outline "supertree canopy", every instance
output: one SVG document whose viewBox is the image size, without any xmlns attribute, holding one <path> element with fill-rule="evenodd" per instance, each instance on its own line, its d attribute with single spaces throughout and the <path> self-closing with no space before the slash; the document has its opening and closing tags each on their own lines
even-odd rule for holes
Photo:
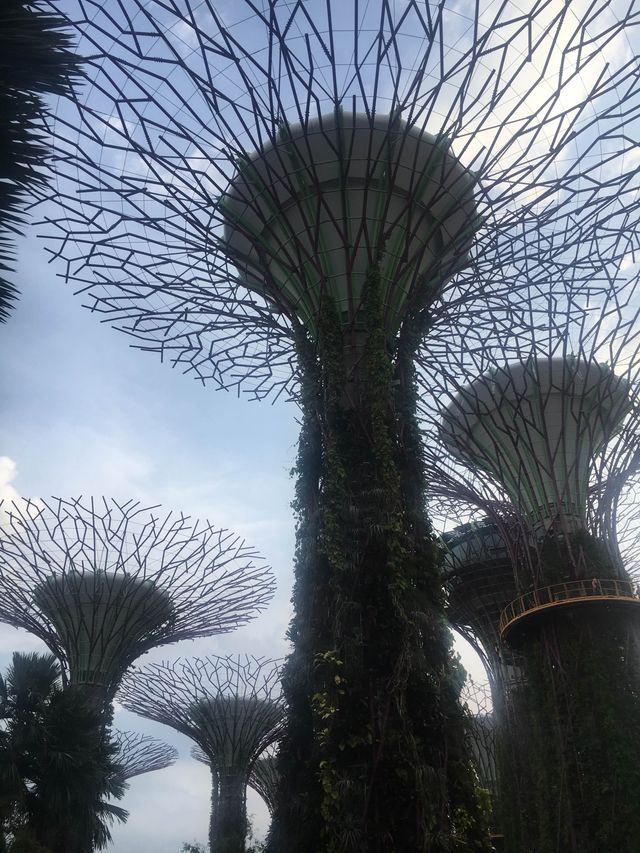
<svg viewBox="0 0 640 853">
<path fill-rule="evenodd" d="M 634 3 L 561 4 L 547 0 L 528 5 L 480 0 L 470 10 L 455 0 L 401 3 L 240 1 L 222 14 L 213 2 L 56 0 L 77 30 L 87 83 L 76 98 L 62 101 L 52 131 L 58 153 L 56 195 L 43 215 L 53 258 L 100 316 L 200 379 L 256 396 L 294 393 L 303 411 L 298 461 L 295 610 L 289 634 L 294 646 L 282 679 L 289 712 L 279 762 L 281 786 L 270 845 L 273 851 L 443 850 L 451 843 L 489 850 L 458 699 L 462 679 L 451 653 L 439 567 L 424 506 L 423 448 L 416 420 L 415 362 L 434 369 L 433 386 L 463 351 L 539 320 L 536 300 L 550 295 L 561 307 L 597 297 L 615 280 L 633 249 L 640 208 L 635 154 L 640 98 L 635 31 L 640 18 Z"/>
<path fill-rule="evenodd" d="M 125 671 L 134 660 L 152 647 L 185 639 L 228 632 L 255 616 L 269 600 L 273 590 L 272 575 L 253 549 L 229 531 L 215 529 L 207 522 L 194 522 L 184 515 L 158 514 L 156 508 L 144 508 L 134 501 L 80 499 L 3 503 L 4 520 L 0 528 L 0 619 L 39 636 L 64 663 L 67 682 L 87 688 L 106 709 Z"/>
<path fill-rule="evenodd" d="M 532 529 L 541 528 L 544 534 L 553 525 L 567 533 L 586 528 L 590 463 L 601 447 L 618 429 L 631 406 L 626 383 L 607 366 L 577 358 L 533 358 L 526 362 L 512 363 L 475 380 L 460 391 L 448 407 L 443 425 L 443 437 L 452 451 L 469 464 L 488 472 L 503 486 Z"/>
<path fill-rule="evenodd" d="M 213 784 L 210 842 L 212 853 L 243 853 L 245 846 L 246 824 L 246 789 L 252 767 L 261 753 L 276 740 L 282 728 L 284 712 L 279 683 L 280 665 L 277 661 L 253 658 L 211 657 L 206 658 L 146 665 L 128 675 L 121 689 L 120 698 L 125 708 L 171 726 L 194 740 L 211 768 Z"/>
<path fill-rule="evenodd" d="M 336 111 L 303 124 L 282 127 L 275 141 L 241 166 L 220 205 L 225 218 L 224 250 L 238 270 L 245 286 L 276 301 L 278 311 L 299 319 L 314 339 L 318 338 L 323 299 L 330 299 L 344 333 L 345 363 L 349 379 L 355 378 L 367 337 L 363 303 L 365 283 L 373 266 L 378 268 L 381 307 L 386 335 L 393 341 L 407 312 L 427 305 L 456 270 L 466 265 L 476 220 L 472 178 L 448 151 L 448 141 L 434 137 L 394 116 L 374 116 Z M 352 389 L 350 403 L 357 406 L 357 396 Z"/>
<path fill-rule="evenodd" d="M 513 566 L 503 538 L 495 523 L 487 519 L 460 525 L 442 534 L 445 588 L 447 595 L 447 614 L 450 621 L 465 638 L 472 644 L 483 660 L 490 680 L 497 678 L 504 667 L 499 639 L 499 626 L 501 613 L 516 598 L 516 586 Z"/>
<path fill-rule="evenodd" d="M 53 132 L 60 155 L 55 210 L 47 232 L 70 280 L 87 294 L 89 305 L 105 318 L 199 377 L 224 385 L 240 385 L 259 397 L 289 384 L 297 328 L 317 329 L 322 294 L 328 294 L 353 335 L 359 330 L 358 304 L 369 267 L 378 262 L 389 332 L 397 332 L 406 316 L 431 303 L 431 323 L 470 320 L 469 306 L 518 306 L 520 292 L 560 285 L 566 270 L 576 270 L 583 285 L 597 277 L 606 262 L 627 255 L 637 220 L 633 126 L 639 109 L 634 38 L 639 16 L 634 3 L 601 0 L 586 7 L 539 0 L 525 10 L 515 3 L 484 0 L 461 12 L 458 3 L 355 4 L 352 8 L 327 0 L 294 4 L 239 2 L 222 16 L 212 2 L 133 0 L 125 8 L 115 0 L 55 0 L 53 5 L 74 26 L 85 61 L 85 88 L 60 107 Z"/>
<path fill-rule="evenodd" d="M 167 768 L 173 764 L 178 758 L 178 752 L 174 747 L 148 735 L 126 731 L 117 730 L 112 733 L 112 738 L 118 748 L 116 759 L 122 770 L 122 775 L 126 780 L 142 774 Z"/>
</svg>

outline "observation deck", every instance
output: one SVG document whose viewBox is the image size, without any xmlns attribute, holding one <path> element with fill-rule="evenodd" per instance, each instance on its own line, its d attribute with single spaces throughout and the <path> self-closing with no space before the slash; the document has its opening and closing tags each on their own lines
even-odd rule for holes
<svg viewBox="0 0 640 853">
<path fill-rule="evenodd" d="M 640 607 L 640 597 L 634 593 L 634 584 L 629 581 L 610 579 L 596 579 L 595 588 L 592 579 L 582 579 L 558 584 L 527 592 L 509 604 L 502 612 L 499 626 L 501 639 L 506 639 L 518 627 L 542 615 L 560 607 L 589 605 L 608 603 L 626 607 Z"/>
</svg>

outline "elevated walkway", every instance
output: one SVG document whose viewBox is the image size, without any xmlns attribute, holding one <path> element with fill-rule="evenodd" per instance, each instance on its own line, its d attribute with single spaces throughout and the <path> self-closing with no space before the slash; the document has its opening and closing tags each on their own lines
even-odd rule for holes
<svg viewBox="0 0 640 853">
<path fill-rule="evenodd" d="M 608 579 L 596 579 L 597 583 L 594 588 L 592 579 L 586 579 L 557 584 L 528 592 L 511 602 L 502 612 L 500 618 L 500 636 L 505 639 L 526 622 L 552 610 L 561 607 L 587 605 L 592 606 L 598 603 L 608 602 L 627 607 L 637 607 L 640 616 L 640 598 L 634 594 L 634 584 L 628 581 Z"/>
</svg>

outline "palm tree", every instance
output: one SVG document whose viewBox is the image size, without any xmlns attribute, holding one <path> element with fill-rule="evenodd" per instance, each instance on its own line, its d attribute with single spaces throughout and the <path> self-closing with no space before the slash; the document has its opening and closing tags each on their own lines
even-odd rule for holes
<svg viewBox="0 0 640 853">
<path fill-rule="evenodd" d="M 67 93 L 78 63 L 71 49 L 71 38 L 60 29 L 64 21 L 39 9 L 39 0 L 3 0 L 0 4 L 0 322 L 4 322 L 18 291 L 5 276 L 10 269 L 13 258 L 13 237 L 20 233 L 24 218 L 20 210 L 25 190 L 44 181 L 44 169 L 48 152 L 42 121 L 46 111 L 43 95 Z"/>
<path fill-rule="evenodd" d="M 114 819 L 125 820 L 127 815 L 124 810 L 106 801 L 105 797 L 120 798 L 126 789 L 121 770 L 115 759 L 117 747 L 110 742 L 99 714 L 86 703 L 82 694 L 74 689 L 62 690 L 60 666 L 53 656 L 15 653 L 5 679 L 0 679 L 0 717 L 5 722 L 0 737 L 0 815 L 5 830 L 12 842 L 4 848 L 11 853 L 38 851 L 45 853 L 88 853 L 94 846 L 100 849 L 110 841 L 109 825 Z"/>
</svg>

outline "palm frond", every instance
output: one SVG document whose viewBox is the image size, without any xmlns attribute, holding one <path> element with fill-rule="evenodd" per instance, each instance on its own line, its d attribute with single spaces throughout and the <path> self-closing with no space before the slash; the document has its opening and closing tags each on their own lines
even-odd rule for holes
<svg viewBox="0 0 640 853">
<path fill-rule="evenodd" d="M 13 235 L 20 234 L 25 221 L 22 206 L 26 192 L 45 181 L 49 147 L 44 131 L 43 119 L 47 112 L 43 96 L 47 94 L 63 94 L 69 90 L 77 70 L 77 58 L 72 51 L 71 37 L 62 29 L 64 22 L 39 8 L 41 4 L 24 0 L 4 0 L 0 5 L 0 322 L 5 322 L 19 292 L 10 279 L 14 261 Z"/>
</svg>

